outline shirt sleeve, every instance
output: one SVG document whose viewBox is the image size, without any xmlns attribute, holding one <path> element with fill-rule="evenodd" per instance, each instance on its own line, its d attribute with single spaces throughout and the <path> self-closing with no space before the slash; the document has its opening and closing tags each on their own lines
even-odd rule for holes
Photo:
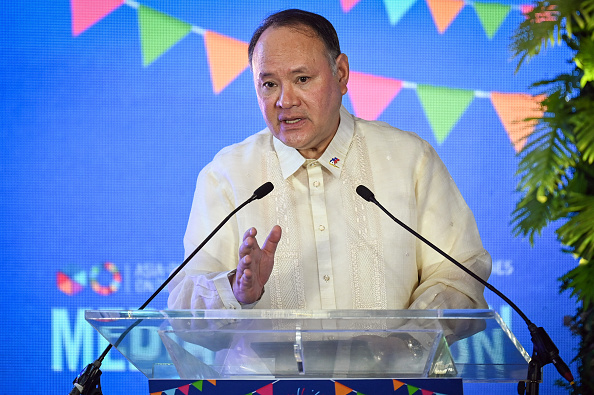
<svg viewBox="0 0 594 395">
<path fill-rule="evenodd" d="M 237 267 L 238 259 L 238 234 L 237 223 L 232 217 L 217 233 L 192 259 L 169 284 L 168 309 L 241 309 L 242 305 L 235 299 L 228 277 L 229 273 Z M 185 257 L 188 257 L 235 207 L 232 190 L 227 181 L 213 169 L 212 164 L 206 166 L 201 172 L 198 178 L 189 220 L 184 238 Z M 243 305 L 248 309 L 252 305 Z"/>
<path fill-rule="evenodd" d="M 432 148 L 426 143 L 424 155 L 419 160 L 416 190 L 418 206 L 417 217 L 418 230 L 425 238 L 483 279 L 488 279 L 491 271 L 491 257 L 483 247 L 473 214 L 462 197 L 452 178 L 443 163 Z M 484 286 L 435 250 L 418 240 L 417 245 L 417 267 L 420 283 L 412 295 L 409 309 L 443 309 L 488 308 L 484 296 Z"/>
</svg>

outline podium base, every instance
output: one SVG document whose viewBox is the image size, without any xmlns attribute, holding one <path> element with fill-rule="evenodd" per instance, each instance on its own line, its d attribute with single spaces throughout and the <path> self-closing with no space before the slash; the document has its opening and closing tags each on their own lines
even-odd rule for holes
<svg viewBox="0 0 594 395">
<path fill-rule="evenodd" d="M 434 394 L 463 395 L 462 378 L 400 379 L 383 379 L 280 379 L 258 380 L 221 379 L 217 380 L 175 380 L 149 379 L 149 391 L 151 395 L 168 395 L 172 394 L 203 395 L 217 394 L 234 395 L 256 394 L 261 395 L 343 395 L 355 393 L 369 395 L 384 395 L 388 394 L 401 395 L 417 394 L 430 395 Z"/>
</svg>

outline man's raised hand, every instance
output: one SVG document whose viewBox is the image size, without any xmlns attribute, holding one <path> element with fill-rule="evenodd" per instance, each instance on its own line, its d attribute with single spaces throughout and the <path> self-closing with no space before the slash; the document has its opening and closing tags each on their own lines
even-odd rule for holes
<svg viewBox="0 0 594 395">
<path fill-rule="evenodd" d="M 239 261 L 235 275 L 230 279 L 233 292 L 237 300 L 244 304 L 248 304 L 256 302 L 262 295 L 264 286 L 268 280 L 272 271 L 274 264 L 274 257 L 276 249 L 281 237 L 281 226 L 275 225 L 272 229 L 261 248 L 258 244 L 256 237 L 257 232 L 255 228 L 248 229 L 244 234 L 242 243 L 239 248 Z"/>
</svg>

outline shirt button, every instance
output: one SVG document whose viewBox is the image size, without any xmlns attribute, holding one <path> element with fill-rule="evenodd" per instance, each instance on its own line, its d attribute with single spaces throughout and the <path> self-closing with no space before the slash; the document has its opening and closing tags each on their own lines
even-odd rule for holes
<svg viewBox="0 0 594 395">
<path fill-rule="evenodd" d="M 320 225 L 319 228 L 320 231 L 324 231 L 325 230 L 325 226 L 324 225 Z"/>
<path fill-rule="evenodd" d="M 320 186 L 320 182 L 318 181 L 314 181 L 313 184 L 313 186 L 317 188 L 318 187 Z"/>
<path fill-rule="evenodd" d="M 325 282 L 329 282 L 330 280 L 330 276 L 328 275 L 324 275 L 323 280 L 324 278 Z"/>
</svg>

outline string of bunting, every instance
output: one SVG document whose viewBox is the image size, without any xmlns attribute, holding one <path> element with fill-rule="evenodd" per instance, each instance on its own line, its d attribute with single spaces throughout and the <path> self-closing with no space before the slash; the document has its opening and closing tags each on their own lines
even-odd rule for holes
<svg viewBox="0 0 594 395">
<path fill-rule="evenodd" d="M 198 380 L 198 381 L 178 387 L 156 392 L 153 392 L 149 395 L 176 395 L 177 390 L 178 391 L 185 395 L 192 395 L 207 389 L 207 388 L 203 386 L 204 381 L 209 382 L 212 386 L 216 386 L 216 380 Z M 411 385 L 399 380 L 393 379 L 394 394 L 423 395 L 445 395 L 443 394 Z M 347 395 L 349 394 L 366 395 L 337 381 L 334 381 L 334 395 Z M 275 381 L 245 395 L 274 395 L 274 384 L 279 381 Z M 209 386 L 207 391 L 203 393 L 216 393 L 215 389 Z M 407 392 L 403 392 L 405 388 Z"/>
<path fill-rule="evenodd" d="M 488 2 L 465 0 L 424 0 L 430 12 L 438 32 L 442 35 L 465 7 L 469 7 L 474 10 L 488 38 L 492 39 L 504 21 L 513 10 L 525 14 L 530 11 L 533 7 L 532 5 L 511 5 L 495 2 Z M 391 25 L 396 25 L 402 18 L 419 0 L 383 0 Z M 340 0 L 342 10 L 347 13 L 362 0 Z"/>
<path fill-rule="evenodd" d="M 370 120 L 376 120 L 391 103 L 402 89 L 411 89 L 415 90 L 436 140 L 438 144 L 442 144 L 475 98 L 490 100 L 516 152 L 520 151 L 526 143 L 526 136 L 532 132 L 537 121 L 523 122 L 528 118 L 540 118 L 544 112 L 539 103 L 544 97 L 520 93 L 487 92 L 421 84 L 380 76 L 355 71 L 351 71 L 348 94 L 356 116 Z M 91 0 L 71 0 L 72 18 L 72 30 L 74 37 L 79 35 L 124 4 L 137 10 L 143 66 L 148 67 L 173 46 L 192 32 L 203 37 L 207 55 L 211 80 L 214 93 L 218 94 L 248 68 L 247 43 L 230 37 L 195 26 L 131 0 L 106 0 L 98 2 Z M 405 3 L 413 4 L 418 0 L 407 0 L 392 2 L 384 1 L 392 7 L 400 7 Z M 469 2 L 454 0 L 436 0 L 441 4 L 459 3 L 463 6 Z M 437 10 L 434 0 L 426 0 L 434 16 Z M 358 1 L 340 0 L 344 7 L 348 5 L 352 8 Z M 484 6 L 476 1 L 471 3 L 475 8 Z M 502 6 L 496 3 L 488 3 L 487 7 Z"/>
</svg>

